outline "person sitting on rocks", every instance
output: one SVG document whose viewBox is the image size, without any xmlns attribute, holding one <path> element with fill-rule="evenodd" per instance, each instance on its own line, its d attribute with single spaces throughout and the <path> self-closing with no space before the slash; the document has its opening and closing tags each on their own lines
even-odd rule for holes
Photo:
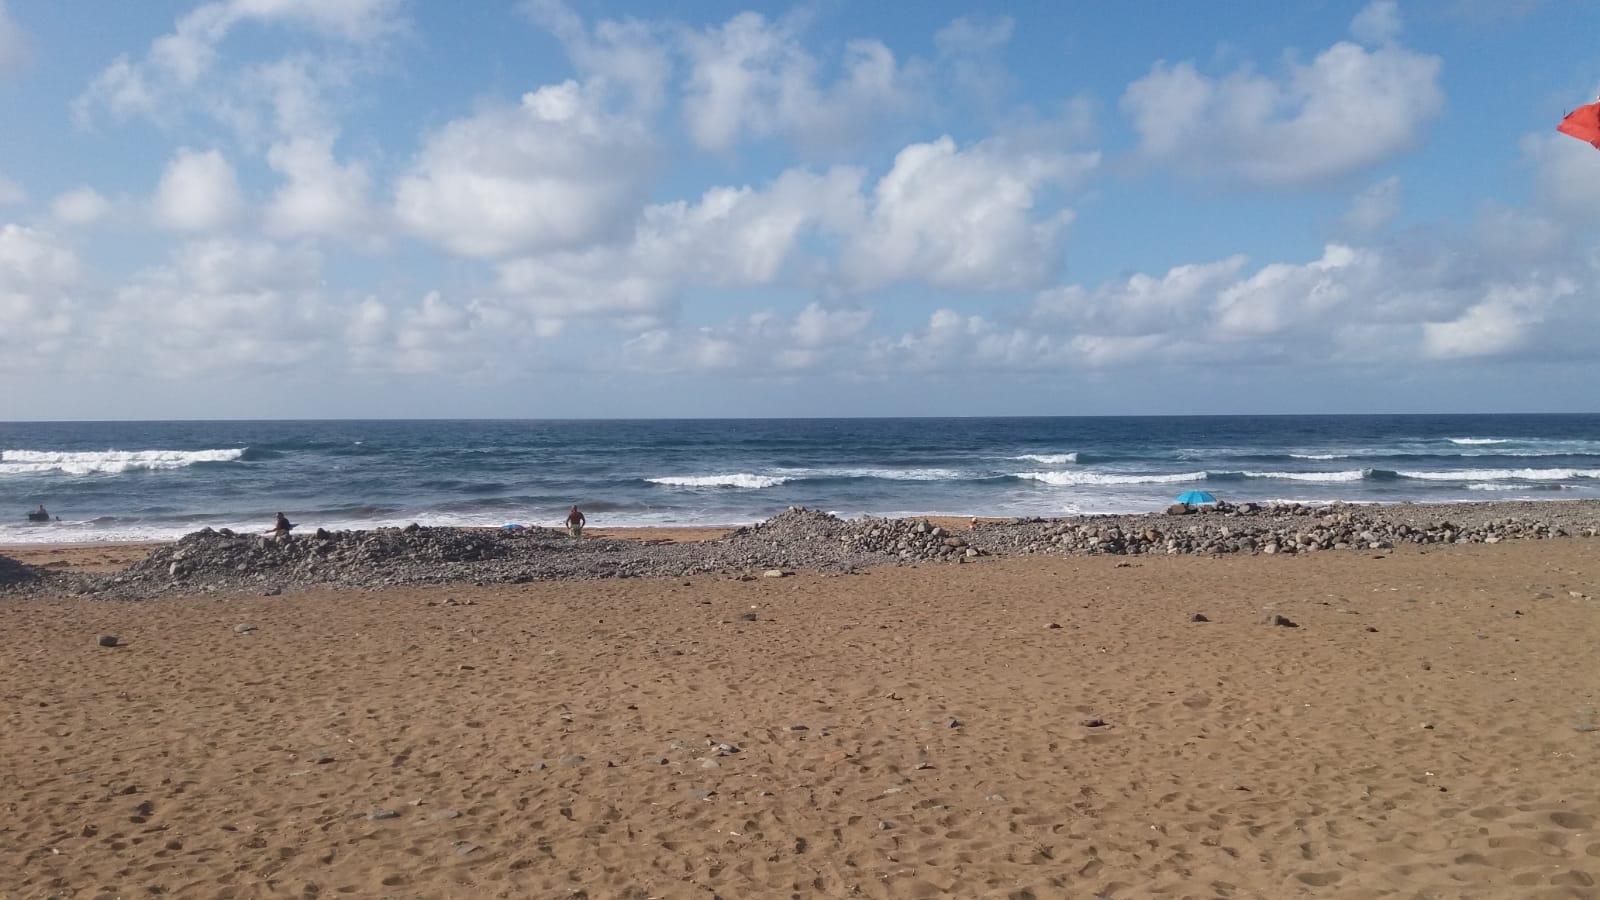
<svg viewBox="0 0 1600 900">
<path fill-rule="evenodd" d="M 35 511 L 29 513 L 27 517 L 30 522 L 40 522 L 49 521 L 50 515 L 43 504 L 41 502 Z"/>
<path fill-rule="evenodd" d="M 297 527 L 295 523 L 291 523 L 287 518 L 283 512 L 277 512 L 274 531 L 277 535 L 286 536 L 293 528 Z"/>
<path fill-rule="evenodd" d="M 576 538 L 580 537 L 587 519 L 575 503 L 571 508 L 566 518 L 565 523 L 572 537 Z"/>
</svg>

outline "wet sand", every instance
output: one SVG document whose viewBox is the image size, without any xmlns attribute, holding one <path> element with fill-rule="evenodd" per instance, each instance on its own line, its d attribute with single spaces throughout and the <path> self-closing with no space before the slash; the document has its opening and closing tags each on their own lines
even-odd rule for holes
<svg viewBox="0 0 1600 900">
<path fill-rule="evenodd" d="M 880 569 L 843 577 L 650 579 L 110 602 L 81 599 L 0 599 L 6 646 L 0 669 L 0 897 L 90 896 L 629 897 L 1600 897 L 1600 541 L 1573 539 L 1284 557 L 1040 558 Z M 133 545 L 36 549 L 70 565 L 109 565 Z"/>
</svg>

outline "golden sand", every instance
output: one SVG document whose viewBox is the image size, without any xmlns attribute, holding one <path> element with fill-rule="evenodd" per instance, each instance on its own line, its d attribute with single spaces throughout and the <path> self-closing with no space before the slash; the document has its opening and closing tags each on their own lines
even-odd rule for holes
<svg viewBox="0 0 1600 900">
<path fill-rule="evenodd" d="M 635 580 L 114 602 L 0 599 L 5 648 L 0 664 L 0 896 L 395 897 L 1005 897 L 1597 897 L 1600 886 L 1600 541 L 1566 540 L 1284 558 L 1040 558 L 882 569 L 847 577 Z M 144 553 L 117 547 L 39 549 L 30 562 L 123 565 Z"/>
</svg>

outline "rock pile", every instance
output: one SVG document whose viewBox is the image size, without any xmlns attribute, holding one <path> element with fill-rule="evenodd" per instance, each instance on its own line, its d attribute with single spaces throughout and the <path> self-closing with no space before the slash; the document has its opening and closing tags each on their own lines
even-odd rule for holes
<svg viewBox="0 0 1600 900">
<path fill-rule="evenodd" d="M 953 532 L 921 519 L 841 519 L 798 506 L 759 524 L 735 529 L 720 541 L 659 545 L 634 541 L 588 538 L 575 541 L 562 532 L 539 528 L 510 531 L 418 527 L 317 533 L 302 537 L 245 535 L 206 529 L 159 548 L 123 573 L 107 576 L 57 574 L 0 557 L 0 593 L 79 593 L 126 600 L 174 593 L 277 592 L 320 585 L 354 588 L 453 583 L 523 583 L 528 581 L 717 574 L 745 577 L 798 570 L 840 574 L 871 566 L 935 561 L 959 564 L 984 556 L 1091 554 L 1137 555 L 1236 554 L 1294 555 L 1339 550 L 1382 550 L 1402 544 L 1462 544 L 1600 536 L 1600 502 L 1370 506 L 1242 505 L 1203 509 L 1182 515 L 1094 516 L 1063 519 L 1021 519 Z"/>
</svg>

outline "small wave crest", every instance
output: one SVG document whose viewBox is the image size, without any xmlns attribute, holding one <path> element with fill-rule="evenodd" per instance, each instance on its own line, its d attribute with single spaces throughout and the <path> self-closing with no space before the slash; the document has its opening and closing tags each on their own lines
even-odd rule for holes
<svg viewBox="0 0 1600 900">
<path fill-rule="evenodd" d="M 1370 470 L 1343 470 L 1326 472 L 1246 471 L 1238 473 L 1246 478 L 1269 479 L 1322 483 L 1336 483 L 1357 482 L 1369 477 Z"/>
<path fill-rule="evenodd" d="M 1300 459 L 1324 461 L 1338 459 L 1350 458 L 1348 454 L 1328 453 L 1298 453 L 1292 452 L 1288 454 L 1291 458 Z"/>
<path fill-rule="evenodd" d="M 1520 469 L 1483 469 L 1434 471 L 1430 470 L 1401 470 L 1396 473 L 1403 478 L 1434 481 L 1462 481 L 1487 482 L 1513 480 L 1528 481 L 1555 481 L 1600 478 L 1600 469 L 1585 469 L 1567 468 L 1541 469 L 1524 468 Z"/>
<path fill-rule="evenodd" d="M 752 473 L 732 473 L 697 476 L 668 476 L 643 479 L 650 483 L 670 487 L 715 488 L 720 487 L 750 489 L 759 489 L 773 487 L 786 483 L 792 479 L 788 477 L 751 474 Z"/>
<path fill-rule="evenodd" d="M 1486 438 L 1477 438 L 1468 437 L 1464 438 L 1448 438 L 1447 440 L 1453 444 L 1467 446 L 1503 444 L 1512 442 L 1508 439 Z"/>
<path fill-rule="evenodd" d="M 1074 452 L 1055 454 L 1026 454 L 1009 458 L 1014 460 L 1034 462 L 1046 465 L 1053 465 L 1074 464 L 1079 462 L 1079 454 Z"/>
<path fill-rule="evenodd" d="M 244 459 L 247 449 L 217 449 L 192 451 L 164 450 L 73 452 L 60 451 L 0 450 L 0 475 L 18 475 L 58 473 L 71 475 L 118 474 L 125 472 L 178 469 L 201 463 L 233 462 Z"/>
<path fill-rule="evenodd" d="M 1204 481 L 1208 473 L 1200 471 L 1186 473 L 1164 474 L 1130 474 L 1083 472 L 1032 472 L 1014 473 L 1012 477 L 1025 480 L 1037 481 L 1055 486 L 1072 486 L 1106 484 L 1156 484 Z"/>
</svg>

